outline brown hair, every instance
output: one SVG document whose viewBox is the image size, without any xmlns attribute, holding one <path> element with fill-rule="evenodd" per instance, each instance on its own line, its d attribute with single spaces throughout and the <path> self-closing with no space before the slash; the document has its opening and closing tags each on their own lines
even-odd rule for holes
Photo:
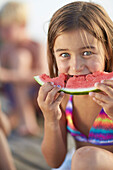
<svg viewBox="0 0 113 170">
<path fill-rule="evenodd" d="M 49 66 L 50 76 L 53 77 L 58 75 L 58 70 L 56 62 L 53 51 L 54 44 L 57 37 L 63 33 L 75 29 L 75 30 L 80 29 L 84 30 L 90 33 L 91 34 L 96 38 L 101 41 L 105 49 L 106 58 L 105 59 L 105 71 L 111 71 L 112 69 L 113 46 L 113 23 L 112 21 L 104 9 L 99 5 L 94 3 L 79 1 L 75 2 L 73 2 L 66 5 L 62 7 L 58 10 L 55 12 L 50 21 L 48 32 L 47 47 L 48 64 Z"/>
</svg>

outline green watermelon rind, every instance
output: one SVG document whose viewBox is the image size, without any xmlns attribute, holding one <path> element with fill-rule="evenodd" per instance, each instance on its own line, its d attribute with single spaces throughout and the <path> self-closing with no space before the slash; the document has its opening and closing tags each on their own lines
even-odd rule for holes
<svg viewBox="0 0 113 170">
<path fill-rule="evenodd" d="M 68 94 L 82 95 L 84 94 L 84 95 L 89 93 L 90 92 L 94 92 L 99 91 L 101 90 L 94 88 L 96 87 L 91 87 L 89 88 L 80 88 L 76 89 L 68 88 L 61 88 L 60 91 L 61 91 Z M 45 82 L 41 80 L 39 76 L 34 76 L 34 78 L 38 83 L 39 84 L 42 86 Z"/>
<path fill-rule="evenodd" d="M 68 94 L 79 95 L 84 95 L 89 93 L 90 92 L 97 92 L 101 90 L 94 88 L 96 87 L 92 87 L 90 88 L 81 88 L 75 89 L 67 88 L 63 88 L 59 91 L 62 91 Z"/>
<path fill-rule="evenodd" d="M 38 83 L 39 84 L 42 86 L 45 82 L 41 80 L 39 76 L 34 76 L 34 78 Z"/>
</svg>

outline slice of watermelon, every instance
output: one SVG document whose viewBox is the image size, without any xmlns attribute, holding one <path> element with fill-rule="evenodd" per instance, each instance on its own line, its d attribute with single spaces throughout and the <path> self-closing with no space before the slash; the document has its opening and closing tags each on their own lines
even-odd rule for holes
<svg viewBox="0 0 113 170">
<path fill-rule="evenodd" d="M 44 74 L 43 74 L 39 76 L 34 76 L 34 79 L 41 85 L 42 85 L 46 82 L 54 82 L 55 85 L 60 85 L 61 87 L 65 87 L 65 82 L 67 79 L 67 75 L 63 73 L 58 76 L 60 77 L 50 78 L 48 75 Z"/>
<path fill-rule="evenodd" d="M 101 80 L 112 79 L 113 81 L 113 72 L 107 73 L 109 72 L 101 72 L 97 71 L 99 72 L 94 72 L 93 74 L 83 75 L 70 77 L 67 75 L 63 73 L 62 73 L 58 76 L 60 77 L 50 78 L 48 75 L 44 74 L 38 76 L 34 76 L 34 79 L 41 85 L 42 85 L 46 82 L 54 82 L 55 85 L 60 85 L 62 87 L 60 91 L 62 91 L 69 94 L 79 94 L 77 95 L 83 94 L 87 94 L 92 91 L 100 91 L 94 87 L 94 84 L 97 82 L 101 82 Z"/>
</svg>

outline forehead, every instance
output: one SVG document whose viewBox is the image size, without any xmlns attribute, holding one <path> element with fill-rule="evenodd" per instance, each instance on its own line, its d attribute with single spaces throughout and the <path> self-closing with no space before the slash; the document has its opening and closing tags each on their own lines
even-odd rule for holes
<svg viewBox="0 0 113 170">
<path fill-rule="evenodd" d="M 75 48 L 79 48 L 87 46 L 92 46 L 92 45 L 96 47 L 98 47 L 98 45 L 101 45 L 102 47 L 102 43 L 98 40 L 91 34 L 84 30 L 75 30 L 67 32 L 66 32 L 57 37 L 55 41 L 54 48 L 54 49 L 59 48 L 66 48 L 68 47 L 69 49 L 77 47 Z"/>
</svg>

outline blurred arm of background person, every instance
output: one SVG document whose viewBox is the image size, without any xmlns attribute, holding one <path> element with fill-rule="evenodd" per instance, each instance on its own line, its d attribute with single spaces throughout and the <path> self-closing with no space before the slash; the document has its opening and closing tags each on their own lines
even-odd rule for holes
<svg viewBox="0 0 113 170">
<path fill-rule="evenodd" d="M 27 43 L 26 46 L 29 46 L 27 47 L 18 47 L 18 49 L 13 49 L 15 48 L 10 45 L 6 46 L 5 44 L 1 51 L 1 58 L 0 77 L 0 81 L 4 83 L 6 83 L 8 82 L 16 84 L 20 83 L 31 83 L 31 85 L 34 81 L 34 78 L 32 78 L 36 75 L 39 75 L 44 73 L 48 73 L 47 63 L 45 57 L 45 46 L 38 43 L 31 42 L 31 45 Z M 27 48 L 31 48 L 31 51 L 27 49 Z M 7 65 L 10 65 L 8 69 Z M 13 66 L 16 65 L 18 66 Z M 25 46 L 25 44 L 23 45 Z"/>
<path fill-rule="evenodd" d="M 1 128 L 0 129 L 0 169 L 3 170 L 16 170 L 14 163 L 14 162 L 10 149 L 5 135 Z"/>
<path fill-rule="evenodd" d="M 8 118 L 3 112 L 1 108 L 1 102 L 0 104 L 0 169 L 3 170 L 16 170 L 13 160 L 12 154 L 9 147 L 7 140 L 7 135 L 8 137 L 11 131 L 11 128 L 10 123 Z"/>
<path fill-rule="evenodd" d="M 0 128 L 3 132 L 5 135 L 6 136 L 8 136 L 10 134 L 11 130 L 11 126 L 8 118 L 3 112 L 1 108 L 1 103 L 0 106 Z"/>
</svg>

